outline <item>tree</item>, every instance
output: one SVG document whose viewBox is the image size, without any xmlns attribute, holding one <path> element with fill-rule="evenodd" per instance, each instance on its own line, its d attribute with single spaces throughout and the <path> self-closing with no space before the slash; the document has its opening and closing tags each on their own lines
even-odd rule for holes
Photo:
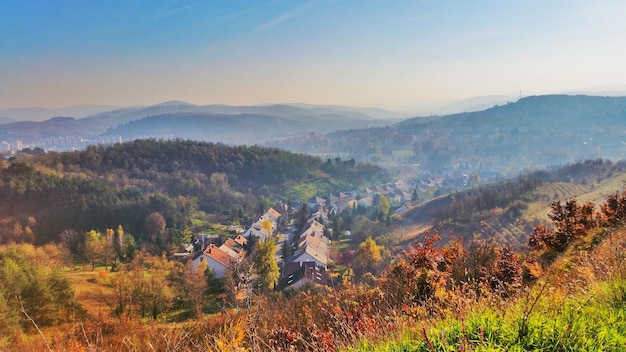
<svg viewBox="0 0 626 352">
<path fill-rule="evenodd" d="M 173 303 L 187 312 L 189 316 L 197 317 L 201 314 L 206 303 L 205 294 L 207 290 L 207 281 L 205 277 L 207 268 L 206 262 L 203 260 L 198 268 L 194 268 L 193 261 L 189 260 L 184 266 L 179 263 L 175 266 L 174 270 L 170 271 L 169 277 L 173 284 L 173 286 L 176 290 L 176 296 Z"/>
<path fill-rule="evenodd" d="M 539 249 L 546 248 L 558 252 L 563 252 L 571 243 L 584 237 L 588 231 L 598 225 L 594 211 L 594 204 L 590 202 L 580 205 L 577 204 L 576 199 L 567 200 L 564 205 L 559 201 L 551 204 L 551 212 L 549 216 L 556 228 L 553 232 L 540 225 L 536 227 L 529 237 L 529 246 L 534 249 Z"/>
<path fill-rule="evenodd" d="M 271 219 L 266 218 L 265 220 L 264 218 L 261 224 L 262 228 L 267 230 L 270 235 L 273 233 L 273 229 L 272 222 L 269 220 Z"/>
<path fill-rule="evenodd" d="M 601 210 L 602 222 L 605 226 L 614 227 L 623 225 L 626 221 L 626 189 L 621 194 L 617 193 L 609 195 L 605 198 L 605 203 L 601 205 Z"/>
<path fill-rule="evenodd" d="M 115 254 L 115 235 L 116 237 L 115 231 L 111 229 L 107 229 L 105 237 L 102 238 L 102 255 L 104 260 L 105 270 L 108 270 L 108 266 L 107 268 L 109 258 L 114 258 Z"/>
<path fill-rule="evenodd" d="M 122 225 L 118 225 L 118 227 L 114 234 L 113 245 L 116 255 L 117 259 L 123 260 L 125 257 L 125 234 Z"/>
<path fill-rule="evenodd" d="M 296 228 L 297 232 L 301 232 L 304 227 L 306 224 L 308 219 L 311 214 L 311 212 L 310 208 L 306 202 L 304 203 L 303 203 L 296 217 L 298 219 L 296 224 Z"/>
<path fill-rule="evenodd" d="M 375 269 L 377 265 L 381 262 L 382 256 L 381 258 L 380 248 L 372 238 L 373 237 L 369 236 L 358 247 L 356 253 L 356 257 L 358 268 L 360 269 L 361 273 L 370 272 Z"/>
<path fill-rule="evenodd" d="M 131 234 L 127 233 L 124 234 L 123 252 L 126 260 L 129 261 L 133 260 L 138 250 L 137 244 L 134 238 Z"/>
<path fill-rule="evenodd" d="M 101 259 L 103 256 L 104 238 L 103 240 L 102 234 L 94 230 L 91 230 L 85 234 L 84 240 L 85 246 L 85 256 L 87 260 L 91 263 L 91 270 L 94 271 L 95 265 L 96 260 Z"/>
<path fill-rule="evenodd" d="M 263 242 L 258 243 L 254 260 L 254 268 L 259 278 L 259 284 L 264 289 L 270 290 L 274 288 L 278 281 L 279 277 L 279 268 L 274 256 L 276 251 L 276 247 L 274 239 L 268 239 Z"/>
<path fill-rule="evenodd" d="M 416 188 L 413 189 L 413 190 L 411 199 L 413 203 L 417 203 L 419 200 L 419 198 L 418 193 Z"/>
<path fill-rule="evenodd" d="M 293 248 L 288 239 L 285 239 L 283 242 L 281 250 L 282 254 L 282 258 L 285 262 L 293 253 Z"/>
<path fill-rule="evenodd" d="M 138 275 L 134 283 L 133 296 L 133 302 L 136 302 L 139 312 L 142 317 L 150 316 L 155 320 L 172 305 L 172 301 L 174 296 L 168 277 L 167 273 L 171 273 L 174 269 L 174 263 L 168 261 L 164 257 L 154 256 L 136 257 L 131 265 L 133 271 L 149 270 L 148 275 Z"/>
<path fill-rule="evenodd" d="M 55 260 L 48 256 L 48 252 L 39 250 L 31 245 L 21 244 L 0 247 L 0 309 L 0 330 L 3 334 L 20 329 L 26 329 L 32 327 L 32 323 L 20 311 L 26 312 L 40 326 L 49 326 L 68 319 L 70 314 L 76 306 L 74 302 L 74 293 L 70 281 L 66 278 L 59 265 L 47 265 Z"/>
<path fill-rule="evenodd" d="M 132 311 L 134 284 L 139 281 L 138 275 L 142 274 L 136 271 L 132 272 L 123 271 L 118 273 L 113 279 L 112 283 L 114 290 L 116 302 L 116 305 L 113 311 L 113 315 L 119 316 L 125 313 L 129 318 Z"/>
<path fill-rule="evenodd" d="M 381 288 L 388 297 L 390 303 L 399 306 L 403 304 L 428 304 L 437 298 L 437 293 L 446 286 L 448 274 L 440 269 L 444 267 L 445 261 L 444 252 L 435 246 L 439 239 L 438 234 L 434 234 L 426 233 L 422 242 L 417 243 L 409 248 L 397 262 L 387 270 L 381 281 Z"/>
<path fill-rule="evenodd" d="M 210 177 L 210 182 L 212 186 L 213 186 L 220 191 L 224 191 L 228 190 L 229 186 L 228 176 L 224 173 L 212 173 Z"/>
<path fill-rule="evenodd" d="M 480 176 L 477 174 L 475 173 L 470 176 L 469 183 L 471 187 L 476 187 L 480 185 L 481 183 Z"/>
<path fill-rule="evenodd" d="M 204 303 L 204 308 L 206 312 L 210 313 L 214 313 L 219 310 L 221 301 L 220 297 L 224 294 L 225 290 L 224 284 L 222 279 L 216 277 L 215 272 L 212 268 L 208 268 L 203 272 L 204 278 L 205 296 Z M 227 273 L 226 277 L 230 276 L 233 273 Z"/>
<path fill-rule="evenodd" d="M 495 263 L 494 272 L 491 281 L 491 285 L 493 289 L 499 291 L 503 296 L 507 296 L 516 290 L 521 285 L 521 267 L 516 255 L 508 244 L 500 249 L 499 257 Z"/>
<path fill-rule="evenodd" d="M 153 243 L 157 241 L 157 238 L 162 234 L 166 227 L 166 223 L 165 219 L 161 213 L 157 212 L 153 212 L 146 217 L 144 223 L 146 233 L 149 235 Z"/>
<path fill-rule="evenodd" d="M 378 206 L 378 215 L 380 220 L 387 219 L 385 218 L 389 215 L 390 207 L 391 209 L 390 203 L 388 199 L 385 195 L 380 195 Z"/>
</svg>

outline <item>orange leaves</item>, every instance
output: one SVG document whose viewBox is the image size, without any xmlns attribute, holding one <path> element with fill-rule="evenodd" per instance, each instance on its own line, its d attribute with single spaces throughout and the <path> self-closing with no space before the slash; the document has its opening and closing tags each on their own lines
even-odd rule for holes
<svg viewBox="0 0 626 352">
<path fill-rule="evenodd" d="M 600 206 L 601 212 L 601 217 L 602 223 L 606 226 L 614 227 L 622 225 L 626 222 L 626 189 L 620 194 L 618 193 L 607 196 L 604 204 Z"/>
<path fill-rule="evenodd" d="M 291 330 L 286 326 L 281 326 L 273 329 L 270 333 L 269 344 L 272 350 L 279 351 L 294 351 L 298 349 L 297 347 L 301 344 L 302 334 L 296 331 Z"/>
<path fill-rule="evenodd" d="M 573 242 L 579 241 L 587 235 L 589 231 L 600 226 L 601 223 L 607 226 L 615 225 L 622 221 L 622 216 L 626 216 L 626 212 L 622 213 L 622 211 L 626 211 L 626 196 L 625 194 L 623 199 L 618 195 L 607 197 L 607 201 L 601 208 L 601 213 L 595 213 L 595 204 L 588 202 L 578 206 L 576 199 L 571 199 L 562 204 L 560 201 L 551 203 L 551 212 L 549 216 L 555 227 L 554 231 L 548 230 L 545 226 L 537 225 L 530 235 L 528 243 L 531 249 L 540 250 L 546 250 L 558 252 L 562 252 Z M 625 203 L 621 204 L 623 200 Z"/>
</svg>

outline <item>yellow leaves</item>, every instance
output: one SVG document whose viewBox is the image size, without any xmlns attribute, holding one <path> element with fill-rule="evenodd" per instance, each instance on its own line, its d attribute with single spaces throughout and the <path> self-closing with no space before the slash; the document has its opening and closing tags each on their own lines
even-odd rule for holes
<svg viewBox="0 0 626 352">
<path fill-rule="evenodd" d="M 534 262 L 526 262 L 522 265 L 528 274 L 529 275 L 534 279 L 538 279 L 538 278 L 542 277 L 544 272 L 542 267 L 540 263 Z"/>
<path fill-rule="evenodd" d="M 356 255 L 360 268 L 370 269 L 376 266 L 381 260 L 380 245 L 379 247 L 370 235 L 365 241 L 360 244 L 356 252 Z"/>
<path fill-rule="evenodd" d="M 267 230 L 269 234 L 272 234 L 273 228 L 272 223 L 270 219 L 266 218 L 267 219 L 263 219 L 262 224 L 261 223 L 262 228 Z"/>
<path fill-rule="evenodd" d="M 246 336 L 246 322 L 245 317 L 238 316 L 220 328 L 219 333 L 214 336 L 212 346 L 214 351 L 227 352 L 238 352 L 249 351 L 244 345 Z"/>
</svg>

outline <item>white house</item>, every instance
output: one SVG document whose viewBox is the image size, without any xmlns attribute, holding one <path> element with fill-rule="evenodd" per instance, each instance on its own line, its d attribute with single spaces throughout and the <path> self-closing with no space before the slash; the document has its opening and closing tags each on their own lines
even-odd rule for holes
<svg viewBox="0 0 626 352">
<path fill-rule="evenodd" d="M 311 246 L 306 244 L 295 252 L 293 256 L 289 258 L 288 262 L 315 262 L 317 266 L 322 268 L 327 269 L 328 261 L 328 255 L 325 253 L 321 253 Z"/>
<path fill-rule="evenodd" d="M 193 260 L 193 267 L 196 271 L 200 266 L 202 262 L 206 262 L 207 268 L 212 268 L 215 272 L 215 277 L 220 278 L 230 269 L 232 265 L 234 260 L 226 253 L 213 244 L 210 244 L 200 255 Z"/>
</svg>

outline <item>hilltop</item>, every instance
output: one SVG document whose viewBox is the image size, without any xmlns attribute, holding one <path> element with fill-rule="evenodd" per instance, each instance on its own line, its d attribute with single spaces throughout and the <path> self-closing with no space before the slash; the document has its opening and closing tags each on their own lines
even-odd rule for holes
<svg viewBox="0 0 626 352">
<path fill-rule="evenodd" d="M 156 105 L 119 108 L 101 106 L 72 108 L 51 110 L 41 109 L 24 109 L 4 111 L 10 116 L 20 117 L 19 121 L 3 120 L 0 130 L 0 140 L 10 144 L 20 141 L 23 147 L 62 150 L 75 148 L 82 149 L 88 145 L 149 138 L 178 139 L 193 139 L 201 141 L 220 142 L 231 144 L 260 144 L 272 139 L 328 132 L 336 130 L 388 125 L 392 122 L 388 118 L 398 117 L 394 112 L 377 109 L 280 104 L 252 106 L 196 105 L 178 101 L 170 101 Z M 58 119 L 60 115 L 68 118 Z"/>
<path fill-rule="evenodd" d="M 139 235 L 144 233 L 144 218 L 156 210 L 164 215 L 169 227 L 177 229 L 190 228 L 195 221 L 228 222 L 255 214 L 260 206 L 268 207 L 267 203 L 276 200 L 289 200 L 286 196 L 302 185 L 314 185 L 316 190 L 324 193 L 355 189 L 371 182 L 386 182 L 389 175 L 383 170 L 372 165 L 338 161 L 330 164 L 317 157 L 258 146 L 239 146 L 182 140 L 171 141 L 139 140 L 110 146 L 92 146 L 82 151 L 25 155 L 8 162 L 0 161 L 0 214 L 0 237 L 10 234 L 28 242 L 45 243 L 58 240 L 62 231 L 70 228 L 81 232 L 96 228 L 111 228 L 121 224 L 130 232 Z M 27 227 L 27 221 L 37 221 L 29 226 L 32 231 L 28 233 L 11 230 L 11 226 Z"/>
<path fill-rule="evenodd" d="M 347 155 L 356 159 L 401 168 L 411 167 L 413 173 L 443 174 L 451 182 L 457 182 L 465 174 L 477 174 L 483 179 L 491 179 L 513 177 L 527 169 L 537 169 L 585 160 L 604 158 L 619 160 L 626 150 L 623 137 L 626 132 L 626 97 L 613 97 L 554 95 L 525 97 L 515 102 L 478 111 L 439 116 L 414 117 L 389 126 L 327 133 L 322 136 L 307 136 L 297 139 L 274 141 L 270 145 L 294 151 L 305 151 L 317 148 L 329 153 Z"/>
<path fill-rule="evenodd" d="M 626 163 L 596 160 L 571 164 L 552 170 L 543 170 L 525 174 L 513 179 L 485 185 L 440 196 L 418 204 L 403 212 L 396 215 L 397 220 L 396 227 L 403 229 L 403 239 L 398 248 L 404 248 L 420 237 L 427 230 L 437 230 L 445 243 L 452 239 L 460 239 L 466 244 L 478 238 L 502 244 L 508 244 L 519 250 L 526 250 L 529 235 L 535 226 L 550 224 L 548 215 L 552 203 L 575 198 L 580 202 L 593 202 L 599 205 L 607 195 L 621 191 L 626 183 Z"/>
</svg>

